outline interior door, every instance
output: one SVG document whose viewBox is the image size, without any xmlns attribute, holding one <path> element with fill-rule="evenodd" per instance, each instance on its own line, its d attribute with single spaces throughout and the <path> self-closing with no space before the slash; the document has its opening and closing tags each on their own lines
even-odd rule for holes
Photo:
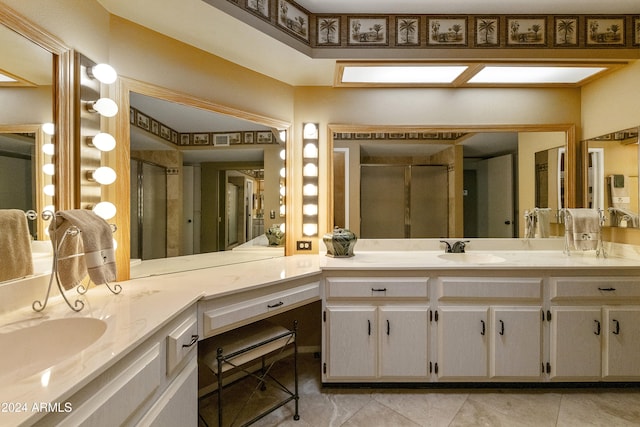
<svg viewBox="0 0 640 427">
<path fill-rule="evenodd" d="M 513 186 L 513 160 L 511 154 L 501 156 L 492 158 L 487 160 L 487 186 L 488 236 L 498 238 L 509 238 L 514 237 L 514 209 Z"/>
</svg>

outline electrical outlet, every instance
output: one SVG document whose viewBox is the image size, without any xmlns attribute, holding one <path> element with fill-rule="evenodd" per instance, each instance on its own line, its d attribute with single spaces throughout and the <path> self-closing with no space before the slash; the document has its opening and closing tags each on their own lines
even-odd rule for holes
<svg viewBox="0 0 640 427">
<path fill-rule="evenodd" d="M 312 242 L 310 241 L 297 241 L 297 250 L 311 250 L 312 248 Z"/>
</svg>

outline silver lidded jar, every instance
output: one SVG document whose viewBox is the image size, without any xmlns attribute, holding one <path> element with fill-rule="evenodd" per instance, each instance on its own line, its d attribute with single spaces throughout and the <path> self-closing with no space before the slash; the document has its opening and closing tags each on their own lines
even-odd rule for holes
<svg viewBox="0 0 640 427">
<path fill-rule="evenodd" d="M 350 257 L 354 256 L 353 250 L 357 240 L 356 236 L 351 230 L 336 227 L 333 232 L 325 234 L 323 237 L 323 241 L 327 249 L 326 255 L 332 257 Z"/>
</svg>

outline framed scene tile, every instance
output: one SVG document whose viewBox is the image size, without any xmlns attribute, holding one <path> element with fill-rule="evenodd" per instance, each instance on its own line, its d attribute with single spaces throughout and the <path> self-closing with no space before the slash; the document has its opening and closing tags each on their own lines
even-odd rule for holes
<svg viewBox="0 0 640 427">
<path fill-rule="evenodd" d="M 306 41 L 309 41 L 309 14 L 297 7 L 293 4 L 286 0 L 278 0 L 278 18 L 277 22 L 279 26 L 290 32 L 294 35 Z"/>
<path fill-rule="evenodd" d="M 370 17 L 348 17 L 349 34 L 348 41 L 348 45 L 388 45 L 388 18 Z"/>
<path fill-rule="evenodd" d="M 420 19 L 414 16 L 412 17 L 396 17 L 395 20 L 396 23 L 395 28 L 395 46 L 416 46 L 420 44 Z"/>
<path fill-rule="evenodd" d="M 500 29 L 499 22 L 499 18 L 494 16 L 489 17 L 475 17 L 475 47 L 494 47 L 499 46 L 499 33 Z"/>
<path fill-rule="evenodd" d="M 433 46 L 467 46 L 467 18 L 445 18 L 431 18 L 427 19 L 427 44 Z"/>
<path fill-rule="evenodd" d="M 538 46 L 547 44 L 546 35 L 546 17 L 534 17 L 530 18 L 526 17 L 511 17 L 507 19 L 507 45 L 514 46 Z"/>
<path fill-rule="evenodd" d="M 574 47 L 578 46 L 578 17 L 572 16 L 556 16 L 554 19 L 554 46 L 559 47 Z"/>
<path fill-rule="evenodd" d="M 320 16 L 316 18 L 316 27 L 317 33 L 316 35 L 317 45 L 322 46 L 338 46 L 341 44 L 340 37 L 340 17 L 336 16 Z"/>
<path fill-rule="evenodd" d="M 624 17 L 607 18 L 597 17 L 587 17 L 586 22 L 586 42 L 587 46 L 602 46 L 625 45 L 625 21 Z"/>
</svg>

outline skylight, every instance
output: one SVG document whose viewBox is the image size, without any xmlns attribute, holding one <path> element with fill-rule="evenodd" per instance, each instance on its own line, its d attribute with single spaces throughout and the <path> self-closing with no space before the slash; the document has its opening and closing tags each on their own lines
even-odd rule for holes
<svg viewBox="0 0 640 427">
<path fill-rule="evenodd" d="M 405 66 L 392 66 L 384 65 L 382 66 L 345 66 L 342 75 L 341 83 L 364 84 L 428 84 L 451 83 L 467 69 L 467 66 L 447 66 L 427 65 Z"/>
<path fill-rule="evenodd" d="M 467 81 L 471 84 L 576 84 L 590 77 L 607 69 L 604 67 L 582 67 L 560 66 L 486 66 Z"/>
<path fill-rule="evenodd" d="M 0 73 L 0 83 L 8 83 L 17 82 L 17 80 L 4 74 Z"/>
</svg>

